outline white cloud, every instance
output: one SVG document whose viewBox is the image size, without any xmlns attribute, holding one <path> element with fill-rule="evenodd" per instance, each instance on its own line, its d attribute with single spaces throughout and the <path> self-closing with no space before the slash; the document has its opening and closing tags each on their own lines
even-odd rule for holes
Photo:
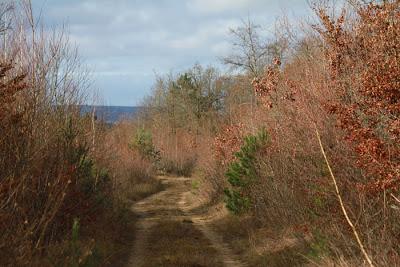
<svg viewBox="0 0 400 267">
<path fill-rule="evenodd" d="M 282 10 L 294 10 L 300 12 L 307 9 L 306 0 L 147 0 L 36 0 L 32 1 L 38 10 L 44 5 L 43 16 L 44 21 L 48 26 L 59 25 L 65 21 L 69 23 L 70 41 L 78 45 L 81 54 L 87 63 L 100 87 L 111 104 L 126 104 L 125 99 L 131 98 L 139 98 L 143 95 L 142 91 L 149 90 L 154 72 L 162 74 L 171 70 L 180 71 L 190 67 L 196 62 L 206 65 L 219 63 L 218 57 L 229 54 L 231 47 L 230 38 L 228 34 L 229 28 L 235 28 L 241 24 L 241 20 L 249 17 L 257 23 L 265 27 L 272 24 L 275 16 L 281 15 Z M 133 88 L 137 88 L 134 95 L 129 90 Z"/>
<path fill-rule="evenodd" d="M 207 49 L 207 47 L 211 46 L 213 42 L 217 42 L 221 40 L 225 39 L 229 29 L 237 27 L 240 23 L 240 20 L 235 20 L 229 19 L 227 20 L 214 20 L 210 22 L 198 26 L 198 29 L 189 35 L 185 36 L 179 36 L 169 42 L 170 47 L 176 49 L 193 49 L 200 48 Z"/>
<path fill-rule="evenodd" d="M 255 0 L 192 0 L 188 2 L 187 3 L 187 7 L 192 11 L 202 13 L 218 13 L 227 11 L 240 9 L 244 8 L 248 8 L 253 5 L 258 3 L 261 1 Z"/>
</svg>

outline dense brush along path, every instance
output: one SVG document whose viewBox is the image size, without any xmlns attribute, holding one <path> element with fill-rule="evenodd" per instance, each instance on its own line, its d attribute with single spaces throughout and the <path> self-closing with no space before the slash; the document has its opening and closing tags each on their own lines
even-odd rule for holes
<svg viewBox="0 0 400 267">
<path fill-rule="evenodd" d="M 196 198 L 190 197 L 191 186 L 191 182 L 190 178 L 160 176 L 159 178 L 164 185 L 164 190 L 147 198 L 135 203 L 132 207 L 133 212 L 137 214 L 138 220 L 136 226 L 135 243 L 127 266 L 140 267 L 171 266 L 177 267 L 182 266 L 213 266 L 229 266 L 227 267 L 245 266 L 231 251 L 227 245 L 223 243 L 222 239 L 214 232 L 210 226 L 213 216 L 209 214 L 201 212 L 194 207 L 198 206 L 196 202 Z"/>
</svg>

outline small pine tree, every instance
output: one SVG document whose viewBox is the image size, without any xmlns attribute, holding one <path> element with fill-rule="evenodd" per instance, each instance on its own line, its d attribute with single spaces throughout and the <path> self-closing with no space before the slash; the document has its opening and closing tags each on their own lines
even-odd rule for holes
<svg viewBox="0 0 400 267">
<path fill-rule="evenodd" d="M 256 135 L 250 135 L 244 138 L 244 143 L 239 152 L 235 153 L 236 160 L 231 163 L 230 164 L 226 173 L 225 174 L 231 187 L 224 189 L 226 206 L 229 210 L 235 214 L 240 214 L 246 212 L 250 206 L 250 198 L 246 194 L 246 189 L 252 182 L 256 180 L 258 176 L 256 163 L 257 158 L 256 157 L 258 152 L 266 146 L 268 139 L 267 131 L 263 129 Z"/>
<path fill-rule="evenodd" d="M 135 149 L 139 152 L 142 157 L 149 160 L 158 161 L 159 159 L 159 152 L 154 146 L 151 132 L 148 131 L 143 128 L 141 128 L 137 130 L 137 131 L 133 141 L 130 145 L 130 147 Z"/>
</svg>

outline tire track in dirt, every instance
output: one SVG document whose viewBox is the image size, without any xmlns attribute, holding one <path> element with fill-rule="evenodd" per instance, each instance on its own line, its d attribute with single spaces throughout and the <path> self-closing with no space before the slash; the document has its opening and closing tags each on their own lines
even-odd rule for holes
<svg viewBox="0 0 400 267">
<path fill-rule="evenodd" d="M 228 267 L 238 267 L 245 266 L 232 252 L 228 246 L 224 243 L 219 235 L 218 235 L 209 227 L 210 217 L 203 214 L 199 214 L 191 211 L 191 207 L 197 205 L 184 196 L 190 191 L 190 179 L 179 177 L 159 177 L 166 189 L 134 204 L 131 209 L 138 216 L 138 220 L 136 224 L 136 235 L 133 250 L 129 261 L 127 267 L 139 267 L 146 263 L 146 249 L 149 249 L 148 238 L 152 228 L 159 222 L 170 220 L 179 221 L 193 222 L 193 226 L 200 230 L 203 235 L 210 241 L 211 245 L 217 252 L 223 261 L 224 265 Z"/>
<path fill-rule="evenodd" d="M 211 242 L 213 247 L 217 250 L 220 256 L 222 257 L 224 265 L 227 267 L 241 267 L 245 266 L 232 252 L 230 248 L 225 244 L 220 236 L 219 236 L 205 224 L 202 224 L 195 220 L 195 224 L 201 231 L 207 239 Z"/>
</svg>

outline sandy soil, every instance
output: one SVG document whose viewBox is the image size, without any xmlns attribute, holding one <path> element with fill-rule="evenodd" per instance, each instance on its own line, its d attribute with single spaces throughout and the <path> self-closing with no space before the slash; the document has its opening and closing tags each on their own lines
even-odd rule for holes
<svg viewBox="0 0 400 267">
<path fill-rule="evenodd" d="M 178 221 L 186 223 L 190 223 L 200 231 L 216 251 L 222 261 L 224 266 L 231 267 L 245 266 L 222 240 L 209 226 L 212 221 L 223 214 L 222 209 L 198 209 L 202 202 L 191 193 L 190 178 L 174 177 L 166 177 L 162 176 L 158 178 L 165 186 L 165 190 L 162 191 L 136 203 L 132 206 L 132 210 L 136 213 L 139 218 L 137 224 L 135 244 L 129 261 L 128 266 L 140 267 L 146 265 L 146 255 L 149 255 L 146 250 L 151 249 L 151 244 L 147 244 L 149 235 L 155 226 L 168 221 Z"/>
</svg>

